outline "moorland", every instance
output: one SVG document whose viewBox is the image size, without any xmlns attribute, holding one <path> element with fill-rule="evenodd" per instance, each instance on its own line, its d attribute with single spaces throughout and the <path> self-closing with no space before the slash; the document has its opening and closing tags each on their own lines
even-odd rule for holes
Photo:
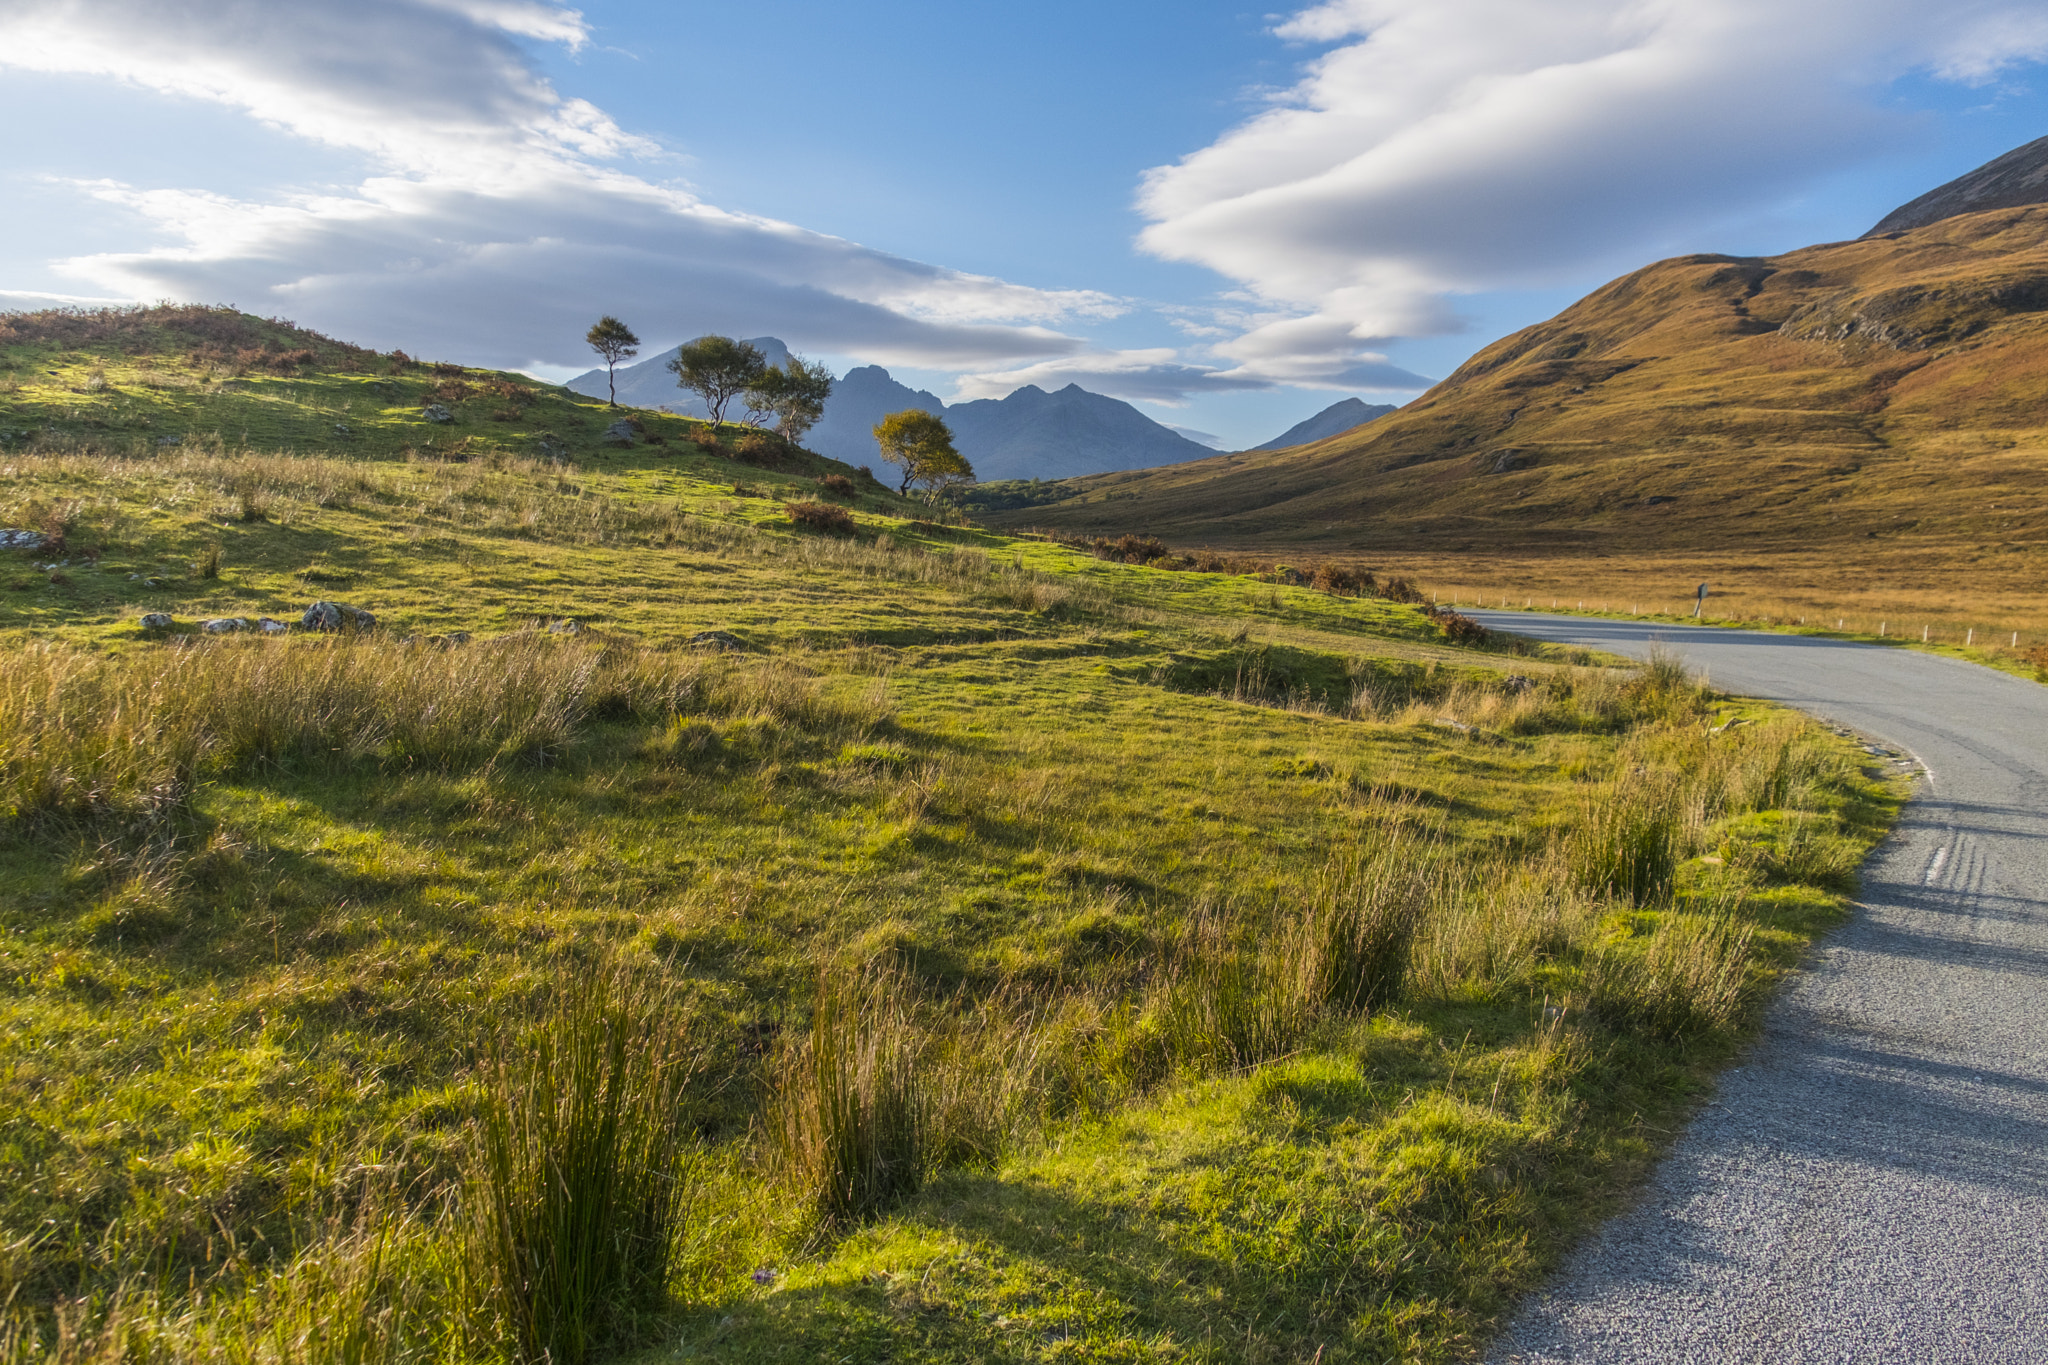
<svg viewBox="0 0 2048 1365">
<path fill-rule="evenodd" d="M 1476 598 L 1680 606 L 1707 580 L 1722 619 L 1825 626 L 1863 634 L 2007 644 L 1980 657 L 2009 664 L 2048 643 L 2038 589 L 2048 562 L 2048 338 L 2048 209 L 2035 205 L 1961 214 L 1915 228 L 1763 257 L 1692 255 L 1656 263 L 1608 284 L 1559 314 L 1482 349 L 1441 384 L 1398 412 L 1317 444 L 1048 484 L 1025 498 L 989 489 L 989 524 L 1094 536 L 1153 535 L 1170 545 L 1358 559 Z"/>
<path fill-rule="evenodd" d="M 1620 1202 L 1748 1034 L 1773 984 L 1844 911 L 1856 868 L 1903 794 L 1889 767 L 1847 735 L 1713 692 L 1668 659 L 1644 668 L 1487 637 L 1384 572 L 1243 554 L 1182 563 L 969 525 L 763 433 L 605 405 L 526 378 L 374 353 L 225 309 L 12 315 L 0 330 L 0 526 L 33 535 L 0 569 L 0 1346 L 8 1360 L 426 1360 L 1361 1361 L 1465 1358 L 1577 1235 Z M 318 599 L 374 613 L 373 630 L 205 631 L 201 621 L 298 621 Z"/>
</svg>

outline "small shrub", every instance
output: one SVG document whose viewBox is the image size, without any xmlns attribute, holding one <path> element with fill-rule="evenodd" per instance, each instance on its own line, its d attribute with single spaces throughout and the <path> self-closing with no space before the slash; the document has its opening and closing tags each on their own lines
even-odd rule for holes
<svg viewBox="0 0 2048 1365">
<path fill-rule="evenodd" d="M 692 428 L 687 434 L 687 439 L 708 453 L 717 453 L 720 449 L 720 443 L 717 432 L 708 425 L 700 425 Z"/>
<path fill-rule="evenodd" d="M 218 579 L 220 571 L 222 556 L 221 546 L 216 543 L 207 547 L 196 567 L 200 577 L 204 579 Z"/>
<path fill-rule="evenodd" d="M 756 430 L 748 431 L 739 438 L 734 451 L 735 457 L 744 462 L 766 468 L 776 468 L 785 464 L 792 452 L 787 443 L 771 433 Z"/>
<path fill-rule="evenodd" d="M 826 492 L 834 496 L 849 498 L 855 496 L 856 491 L 852 481 L 843 475 L 831 474 L 819 478 L 819 486 Z"/>
<path fill-rule="evenodd" d="M 855 522 L 847 509 L 833 504 L 811 501 L 785 503 L 785 515 L 792 524 L 812 530 L 836 534 L 852 534 L 855 530 Z"/>
</svg>

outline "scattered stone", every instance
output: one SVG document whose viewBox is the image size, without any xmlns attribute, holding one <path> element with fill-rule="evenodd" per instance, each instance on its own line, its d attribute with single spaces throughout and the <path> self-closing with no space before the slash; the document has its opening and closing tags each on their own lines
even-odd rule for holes
<svg viewBox="0 0 2048 1365">
<path fill-rule="evenodd" d="M 158 438 L 155 444 L 161 448 L 175 447 L 182 444 L 182 437 L 175 434 Z"/>
<path fill-rule="evenodd" d="M 1488 452 L 1480 457 L 1480 467 L 1484 473 L 1499 474 L 1530 467 L 1536 463 L 1536 456 L 1534 452 L 1524 448 L 1509 447 Z"/>
<path fill-rule="evenodd" d="M 167 581 L 159 577 L 146 577 L 141 580 L 141 585 L 147 589 L 154 590 L 163 588 Z"/>
<path fill-rule="evenodd" d="M 1643 499 L 1642 506 L 1646 507 L 1654 507 L 1674 503 L 1678 500 L 1675 496 L 1663 495 L 1653 495 Z"/>
<path fill-rule="evenodd" d="M 1438 727 L 1451 729 L 1461 733 L 1470 734 L 1474 732 L 1475 727 L 1469 724 L 1461 723 L 1450 717 L 1440 717 L 1434 722 Z"/>
<path fill-rule="evenodd" d="M 351 427 L 345 423 L 335 423 L 332 430 L 336 436 L 346 439 L 352 438 L 354 434 Z"/>
<path fill-rule="evenodd" d="M 289 626 L 285 623 L 272 618 L 264 617 L 257 621 L 256 628 L 259 633 L 267 635 L 283 634 L 289 632 Z"/>
<path fill-rule="evenodd" d="M 622 419 L 612 423 L 605 431 L 602 439 L 609 443 L 631 445 L 634 438 L 634 430 L 630 421 Z"/>
<path fill-rule="evenodd" d="M 48 540 L 42 533 L 24 529 L 0 529 L 0 549 L 27 550 L 31 551 L 42 549 Z"/>
<path fill-rule="evenodd" d="M 427 420 L 434 423 L 443 424 L 453 423 L 455 418 L 448 408 L 441 404 L 427 404 L 422 411 L 422 416 Z"/>
<path fill-rule="evenodd" d="M 1523 675 L 1510 675 L 1503 681 L 1503 689 L 1510 693 L 1519 693 L 1535 689 L 1537 684 L 1534 679 Z"/>
<path fill-rule="evenodd" d="M 346 630 L 355 631 L 372 630 L 376 624 L 374 616 L 368 611 L 328 601 L 318 601 L 307 608 L 301 618 L 301 628 L 329 632 Z"/>
<path fill-rule="evenodd" d="M 176 621 L 171 615 L 163 613 L 147 613 L 140 617 L 138 625 L 145 631 L 161 631 L 173 629 Z"/>
<path fill-rule="evenodd" d="M 567 460 L 569 453 L 568 447 L 550 433 L 542 435 L 539 439 L 539 450 L 542 457 L 554 463 L 560 464 Z"/>
<path fill-rule="evenodd" d="M 550 633 L 577 634 L 584 632 L 587 628 L 584 624 L 573 619 L 563 619 L 551 623 L 547 628 Z"/>
<path fill-rule="evenodd" d="M 743 651 L 748 647 L 740 638 L 726 631 L 716 630 L 696 634 L 688 642 L 692 647 L 708 649 L 720 652 L 734 652 Z"/>
<path fill-rule="evenodd" d="M 1720 734 L 1749 723 L 1745 718 L 1735 717 L 1717 726 L 1710 727 L 1709 734 Z"/>
<path fill-rule="evenodd" d="M 426 643 L 444 649 L 458 647 L 469 643 L 471 637 L 469 632 L 454 632 L 447 634 L 439 634 L 427 637 Z"/>
<path fill-rule="evenodd" d="M 250 628 L 250 622 L 245 618 L 217 618 L 202 622 L 200 627 L 203 632 L 216 635 L 242 632 Z"/>
</svg>

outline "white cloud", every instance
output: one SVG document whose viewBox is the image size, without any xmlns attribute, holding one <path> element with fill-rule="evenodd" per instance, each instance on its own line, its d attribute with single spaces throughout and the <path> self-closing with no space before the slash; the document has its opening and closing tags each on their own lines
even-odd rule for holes
<svg viewBox="0 0 2048 1365">
<path fill-rule="evenodd" d="M 1269 354 L 1243 339 L 1213 348 L 1220 354 L 1239 356 L 1244 362 L 1228 368 L 1187 364 L 1172 347 L 1112 351 L 1086 351 L 1005 370 L 965 374 L 957 382 L 955 400 L 1002 397 L 1027 384 L 1050 390 L 1076 383 L 1092 391 L 1130 400 L 1178 407 L 1194 395 L 1271 389 L 1279 385 L 1413 394 L 1434 382 L 1393 365 L 1383 354 L 1359 353 L 1338 364 L 1321 357 L 1304 358 L 1293 352 Z"/>
<path fill-rule="evenodd" d="M 300 137 L 363 154 L 371 171 L 357 186 L 249 203 L 205 190 L 139 190 L 106 181 L 78 181 L 80 192 L 128 210 L 174 242 L 148 250 L 73 258 L 60 267 L 94 286 L 135 298 L 217 301 L 288 316 L 351 339 L 508 366 L 572 357 L 587 318 L 605 310 L 631 318 L 653 341 L 714 331 L 773 332 L 800 346 L 867 355 L 884 362 L 959 367 L 1070 353 L 1082 344 L 1054 328 L 1066 319 L 1116 315 L 1125 305 L 1096 291 L 1037 289 L 915 262 L 786 223 L 728 212 L 609 163 L 656 150 L 585 101 L 564 98 L 536 73 L 518 39 L 582 46 L 588 33 L 580 12 L 534 0 L 213 0 L 202 6 L 147 0 L 0 0 L 0 66 L 107 77 L 169 94 L 223 103 Z"/>
<path fill-rule="evenodd" d="M 1880 152 L 1900 125 L 1869 94 L 1912 71 L 1976 81 L 2048 53 L 2048 17 L 2037 0 L 1664 0 L 1329 0 L 1279 24 L 1280 37 L 1334 46 L 1267 110 L 1205 148 L 1145 176 L 1139 205 L 1152 221 L 1140 240 L 1155 255 L 1207 265 L 1242 283 L 1264 312 L 1218 353 L 1274 378 L 1341 374 L 1389 338 L 1448 333 L 1459 326 L 1452 300 L 1464 292 L 1546 285 L 1588 268 L 1637 261 L 1684 230 L 1763 207 L 1846 161 Z"/>
</svg>

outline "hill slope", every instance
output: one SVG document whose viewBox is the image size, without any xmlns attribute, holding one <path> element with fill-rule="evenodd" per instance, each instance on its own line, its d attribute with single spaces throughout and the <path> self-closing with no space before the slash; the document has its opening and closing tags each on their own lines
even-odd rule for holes
<svg viewBox="0 0 2048 1365">
<path fill-rule="evenodd" d="M 1899 537 L 2019 547 L 2041 543 L 2048 509 L 2048 208 L 2019 208 L 1961 216 L 1896 236 L 1817 246 L 1766 259 L 1699 254 L 1660 262 L 1607 285 L 1552 319 L 1494 343 L 1405 410 L 1333 439 L 1289 451 L 1220 456 L 1178 467 L 1078 481 L 1067 500 L 993 517 L 1079 530 L 1142 530 L 1185 543 L 1259 543 L 1345 550 L 1799 548 Z"/>
</svg>

